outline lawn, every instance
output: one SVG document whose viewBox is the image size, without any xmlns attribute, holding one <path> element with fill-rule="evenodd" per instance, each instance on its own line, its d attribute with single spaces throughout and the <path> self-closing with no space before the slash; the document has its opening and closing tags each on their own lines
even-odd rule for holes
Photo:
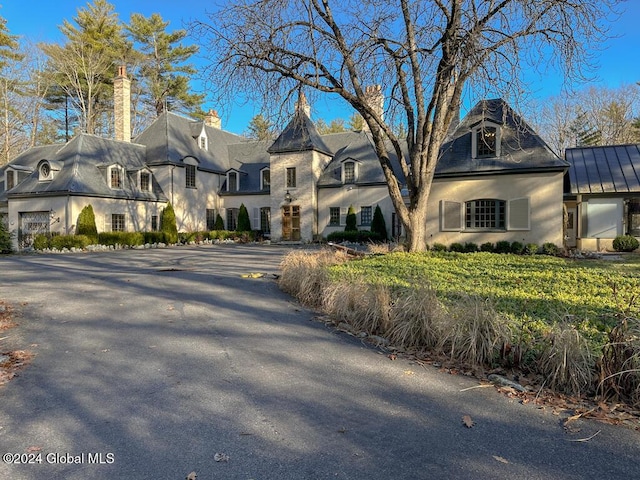
<svg viewBox="0 0 640 480">
<path fill-rule="evenodd" d="M 607 331 L 616 321 L 615 315 L 624 313 L 640 318 L 640 255 L 625 255 L 619 260 L 576 260 L 542 255 L 530 256 L 484 253 L 446 253 L 429 252 L 412 254 L 393 254 L 375 256 L 330 267 L 334 278 L 354 277 L 365 278 L 368 283 L 402 287 L 418 284 L 430 284 L 444 303 L 455 302 L 462 293 L 490 300 L 496 309 L 514 322 L 532 322 L 550 325 L 561 320 L 569 320 L 588 336 Z"/>
</svg>

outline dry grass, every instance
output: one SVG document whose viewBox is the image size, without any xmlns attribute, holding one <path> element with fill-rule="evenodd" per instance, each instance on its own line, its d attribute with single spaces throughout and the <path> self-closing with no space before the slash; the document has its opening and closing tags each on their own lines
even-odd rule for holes
<svg viewBox="0 0 640 480">
<path fill-rule="evenodd" d="M 561 323 L 553 327 L 545 339 L 545 345 L 538 360 L 538 371 L 545 376 L 547 384 L 551 389 L 573 395 L 579 395 L 586 392 L 592 386 L 595 358 L 585 337 L 572 325 Z"/>
<path fill-rule="evenodd" d="M 389 340 L 396 345 L 406 348 L 430 349 L 435 348 L 438 343 L 447 318 L 447 313 L 445 308 L 436 296 L 435 290 L 428 286 L 418 286 L 414 288 L 406 288 L 398 291 L 391 310 L 393 325 L 389 332 Z"/>
<path fill-rule="evenodd" d="M 451 311 L 451 317 L 442 333 L 440 341 L 440 348 L 452 358 L 471 365 L 490 365 L 498 357 L 503 345 L 509 342 L 510 335 L 507 320 L 497 312 L 491 302 L 472 296 L 462 296 Z"/>
<path fill-rule="evenodd" d="M 347 261 L 346 254 L 329 250 L 323 250 L 319 252 L 295 251 L 286 255 L 281 262 L 281 276 L 279 283 L 281 289 L 298 299 L 302 304 L 314 308 L 320 307 L 323 302 L 324 288 L 330 283 L 326 267 Z"/>
<path fill-rule="evenodd" d="M 640 408 L 640 319 L 625 316 L 609 334 L 609 342 L 604 346 L 600 366 L 600 381 L 598 387 L 598 391 L 603 397 L 626 401 L 635 406 Z"/>
</svg>

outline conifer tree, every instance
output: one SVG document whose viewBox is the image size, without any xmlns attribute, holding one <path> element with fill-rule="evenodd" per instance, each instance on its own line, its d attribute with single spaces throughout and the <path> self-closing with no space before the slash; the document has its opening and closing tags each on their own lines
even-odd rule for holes
<svg viewBox="0 0 640 480">
<path fill-rule="evenodd" d="M 249 216 L 247 209 L 244 204 L 241 204 L 238 213 L 237 226 L 236 231 L 240 232 L 244 232 L 251 231 L 251 228 Z"/>
<path fill-rule="evenodd" d="M 379 205 L 376 206 L 372 220 L 371 227 L 371 232 L 379 234 L 381 240 L 386 241 L 388 237 L 385 220 Z"/>
<path fill-rule="evenodd" d="M 345 232 L 351 231 L 357 231 L 357 215 L 356 215 L 354 207 L 351 205 L 348 210 L 346 221 Z"/>
<path fill-rule="evenodd" d="M 178 234 L 175 213 L 170 201 L 163 210 L 161 217 L 161 230 L 164 234 L 166 243 L 173 244 L 178 242 Z"/>
<path fill-rule="evenodd" d="M 77 220 L 76 233 L 78 235 L 84 235 L 88 237 L 93 241 L 97 241 L 98 235 L 94 211 L 91 204 L 84 207 L 80 213 Z"/>
</svg>

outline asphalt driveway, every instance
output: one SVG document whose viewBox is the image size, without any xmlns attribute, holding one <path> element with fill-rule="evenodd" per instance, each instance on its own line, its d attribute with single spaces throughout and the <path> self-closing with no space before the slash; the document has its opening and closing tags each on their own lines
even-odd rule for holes
<svg viewBox="0 0 640 480">
<path fill-rule="evenodd" d="M 526 405 L 497 394 L 492 388 L 475 388 L 475 379 L 446 375 L 403 359 L 393 361 L 357 339 L 331 330 L 281 292 L 272 278 L 242 278 L 249 272 L 277 273 L 284 247 L 224 245 L 105 253 L 0 257 L 0 297 L 14 306 L 18 325 L 0 345 L 0 350 L 23 347 L 37 354 L 29 367 L 0 390 L 0 454 L 6 454 L 0 464 L 1 479 L 183 479 L 194 470 L 200 479 L 622 479 L 640 478 L 640 432 L 588 421 L 577 421 L 580 431 L 565 432 L 558 417 L 549 410 Z M 467 429 L 460 419 L 468 414 L 476 424 Z"/>
</svg>

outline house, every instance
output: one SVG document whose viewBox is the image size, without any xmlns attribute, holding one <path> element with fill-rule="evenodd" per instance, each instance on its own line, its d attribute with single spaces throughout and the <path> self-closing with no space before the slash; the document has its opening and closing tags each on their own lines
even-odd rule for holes
<svg viewBox="0 0 640 480">
<path fill-rule="evenodd" d="M 566 214 L 565 225 L 567 246 L 585 250 L 599 251 L 612 248 L 613 239 L 620 235 L 631 235 L 640 238 L 640 145 L 620 145 L 616 146 L 583 147 L 567 149 L 565 157 L 570 166 L 565 179 L 565 202 Z"/>
<path fill-rule="evenodd" d="M 388 193 L 386 183 L 367 130 L 326 135 L 318 134 L 303 94 L 290 122 L 273 142 L 254 141 L 223 131 L 216 113 L 211 111 L 204 121 L 195 121 L 166 111 L 142 133 L 131 141 L 129 125 L 129 82 L 122 66 L 114 83 L 116 138 L 111 140 L 82 133 L 66 144 L 32 148 L 0 169 L 0 212 L 16 235 L 17 248 L 29 248 L 36 233 L 74 233 L 78 215 L 85 205 L 93 205 L 99 231 L 156 230 L 163 207 L 170 201 L 174 207 L 179 231 L 211 230 L 219 213 L 224 219 L 226 229 L 235 230 L 240 205 L 244 204 L 250 213 L 252 226 L 276 241 L 312 241 L 325 237 L 331 232 L 344 229 L 348 207 L 353 206 L 357 212 L 359 229 L 369 229 L 376 205 L 382 209 L 390 235 L 401 238 L 402 230 Z M 563 243 L 563 176 L 569 164 L 555 156 L 542 140 L 502 99 L 480 101 L 449 135 L 441 151 L 430 198 L 427 225 L 431 243 L 519 241 L 523 243 Z M 384 101 L 379 87 L 370 87 L 366 90 L 380 110 Z M 396 157 L 391 153 L 399 179 L 403 180 Z"/>
</svg>

